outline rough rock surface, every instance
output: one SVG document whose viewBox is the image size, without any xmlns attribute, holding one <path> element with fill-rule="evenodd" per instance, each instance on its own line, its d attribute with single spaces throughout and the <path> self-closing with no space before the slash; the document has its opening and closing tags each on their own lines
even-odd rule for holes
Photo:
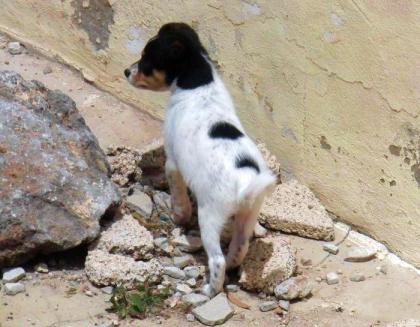
<svg viewBox="0 0 420 327">
<path fill-rule="evenodd" d="M 117 188 L 109 179 L 110 167 L 95 137 L 86 125 L 78 111 L 73 100 L 59 91 L 51 91 L 36 81 L 25 81 L 19 74 L 9 71 L 1 71 L 0 76 L 0 242 L 0 266 L 13 265 L 24 261 L 39 253 L 49 253 L 71 248 L 93 240 L 100 233 L 99 221 L 106 211 L 115 205 L 120 199 Z"/>
<path fill-rule="evenodd" d="M 151 259 L 154 247 L 152 234 L 136 220 L 130 215 L 125 215 L 120 219 L 114 221 L 106 230 L 102 232 L 98 241 L 93 248 L 106 251 L 113 254 L 119 254 L 132 256 L 135 260 L 144 259 Z"/>
<path fill-rule="evenodd" d="M 165 174 L 165 168 L 166 156 L 164 150 L 163 144 L 163 140 L 158 140 L 147 148 L 142 151 L 142 156 L 138 166 L 142 169 L 141 182 L 144 185 L 148 185 L 156 189 L 163 190 L 168 189 L 168 185 Z"/>
<path fill-rule="evenodd" d="M 209 326 L 219 325 L 223 323 L 233 316 L 234 312 L 228 301 L 226 296 L 224 293 L 220 293 L 215 297 L 211 300 L 200 306 L 193 309 L 192 314 L 202 323 Z"/>
<path fill-rule="evenodd" d="M 88 253 L 85 264 L 85 271 L 90 281 L 94 284 L 100 286 L 118 285 L 122 284 L 129 288 L 134 286 L 138 283 L 142 283 L 147 282 L 154 285 L 160 281 L 163 270 L 162 266 L 156 258 L 146 262 L 142 261 L 135 261 L 133 258 L 117 254 L 111 254 L 105 251 L 99 250 L 93 250 Z"/>
<path fill-rule="evenodd" d="M 139 181 L 142 173 L 139 167 L 139 163 L 141 159 L 141 154 L 136 150 L 129 147 L 117 146 L 112 145 L 108 147 L 107 151 L 108 159 L 110 163 L 112 171 L 112 180 L 116 183 L 121 186 L 126 186 L 130 182 Z"/>
<path fill-rule="evenodd" d="M 259 217 L 260 222 L 267 228 L 296 234 L 300 236 L 316 239 L 325 240 L 332 240 L 334 237 L 334 229 L 333 222 L 325 209 L 309 188 L 295 180 L 291 180 L 278 186 L 272 195 L 266 198 Z"/>
<path fill-rule="evenodd" d="M 241 267 L 241 274 L 239 282 L 244 289 L 255 291 L 261 291 L 272 294 L 275 286 L 279 283 L 291 277 L 296 268 L 296 251 L 291 247 L 290 242 L 287 238 L 279 236 L 274 236 L 261 239 L 257 239 L 250 244 L 249 251 Z"/>
</svg>

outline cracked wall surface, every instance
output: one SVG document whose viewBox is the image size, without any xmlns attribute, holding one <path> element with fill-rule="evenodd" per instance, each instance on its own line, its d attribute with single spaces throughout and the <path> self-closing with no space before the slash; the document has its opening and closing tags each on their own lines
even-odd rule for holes
<svg viewBox="0 0 420 327">
<path fill-rule="evenodd" d="M 90 12 L 85 1 L 0 0 L 0 29 L 37 48 L 49 55 L 56 55 L 79 70 L 94 83 L 158 117 L 163 117 L 163 108 L 167 95 L 134 90 L 126 83 L 122 71 L 138 58 L 138 54 L 145 43 L 156 32 L 160 25 L 169 21 L 185 21 L 195 27 L 223 75 L 235 99 L 240 116 L 251 135 L 265 141 L 281 160 L 284 168 L 294 174 L 313 189 L 330 211 L 386 244 L 404 258 L 420 268 L 420 69 L 420 1 L 339 0 L 221 1 L 215 0 L 197 1 L 107 0 L 90 2 L 109 11 L 104 17 L 113 17 L 106 24 L 81 26 L 77 17 Z M 104 32 L 104 28 L 109 30 L 108 41 L 98 44 L 92 33 Z"/>
</svg>

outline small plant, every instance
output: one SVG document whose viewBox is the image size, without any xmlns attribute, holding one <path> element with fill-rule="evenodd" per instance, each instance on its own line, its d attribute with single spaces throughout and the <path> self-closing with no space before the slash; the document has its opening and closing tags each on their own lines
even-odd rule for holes
<svg viewBox="0 0 420 327">
<path fill-rule="evenodd" d="M 152 288 L 146 284 L 142 284 L 137 286 L 134 290 L 129 291 L 124 286 L 117 286 L 113 291 L 110 301 L 112 305 L 108 310 L 109 312 L 113 312 L 123 319 L 129 316 L 135 318 L 144 319 L 146 315 L 154 311 L 156 308 L 161 307 L 163 300 L 169 296 L 169 292 L 165 289 L 160 291 Z"/>
</svg>

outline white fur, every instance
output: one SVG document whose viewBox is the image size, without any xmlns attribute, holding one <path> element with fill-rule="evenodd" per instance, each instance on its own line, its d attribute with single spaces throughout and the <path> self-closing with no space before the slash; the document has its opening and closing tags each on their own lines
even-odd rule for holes
<svg viewBox="0 0 420 327">
<path fill-rule="evenodd" d="M 176 223 L 186 223 L 191 213 L 191 208 L 186 192 L 187 185 L 197 198 L 199 219 L 202 240 L 209 259 L 210 283 L 204 287 L 203 292 L 210 296 L 217 294 L 223 287 L 225 267 L 230 268 L 240 265 L 248 249 L 248 241 L 252 234 L 264 196 L 272 190 L 275 184 L 275 177 L 267 167 L 262 156 L 254 143 L 246 134 L 236 114 L 231 97 L 215 70 L 213 69 L 213 82 L 204 86 L 188 90 L 178 88 L 175 80 L 171 88 L 171 96 L 167 106 L 164 127 L 165 149 L 167 157 L 166 170 L 171 190 L 174 215 Z M 220 121 L 229 122 L 240 130 L 245 136 L 232 140 L 210 138 L 208 133 L 212 125 Z M 233 216 L 235 217 L 234 232 L 226 261 L 220 246 L 220 233 L 226 222 Z M 246 154 L 258 164 L 260 172 L 248 167 L 238 168 L 234 165 L 239 154 Z"/>
</svg>

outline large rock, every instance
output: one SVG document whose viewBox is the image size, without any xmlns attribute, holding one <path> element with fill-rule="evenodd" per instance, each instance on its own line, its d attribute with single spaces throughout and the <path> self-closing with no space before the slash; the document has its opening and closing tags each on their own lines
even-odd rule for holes
<svg viewBox="0 0 420 327">
<path fill-rule="evenodd" d="M 278 230 L 299 235 L 305 237 L 322 240 L 332 240 L 334 237 L 334 227 L 333 222 L 325 209 L 309 188 L 295 180 L 291 180 L 278 186 L 273 194 L 266 199 L 262 208 L 259 219 L 262 224 L 266 227 L 273 230 Z"/>
<path fill-rule="evenodd" d="M 106 251 L 100 250 L 93 250 L 88 253 L 85 264 L 85 271 L 88 278 L 92 283 L 98 286 L 123 285 L 129 288 L 135 287 L 137 284 L 146 283 L 155 284 L 160 281 L 164 269 L 157 259 L 153 259 L 149 261 L 136 261 L 132 258 L 127 256 L 116 254 L 111 254 Z"/>
<path fill-rule="evenodd" d="M 18 74 L 4 70 L 0 75 L 0 266 L 17 264 L 39 253 L 48 253 L 68 249 L 90 241 L 97 237 L 100 231 L 99 221 L 104 214 L 118 202 L 120 198 L 116 186 L 109 180 L 110 168 L 105 155 L 79 113 L 73 100 L 59 91 L 51 91 L 36 81 L 26 81 Z"/>
<path fill-rule="evenodd" d="M 296 268 L 296 258 L 295 251 L 291 246 L 289 240 L 284 237 L 277 236 L 273 236 L 262 239 L 257 239 L 250 244 L 249 250 L 241 267 L 241 274 L 239 282 L 245 289 L 258 292 L 261 291 L 272 294 L 276 285 L 281 282 L 291 277 Z"/>
</svg>

